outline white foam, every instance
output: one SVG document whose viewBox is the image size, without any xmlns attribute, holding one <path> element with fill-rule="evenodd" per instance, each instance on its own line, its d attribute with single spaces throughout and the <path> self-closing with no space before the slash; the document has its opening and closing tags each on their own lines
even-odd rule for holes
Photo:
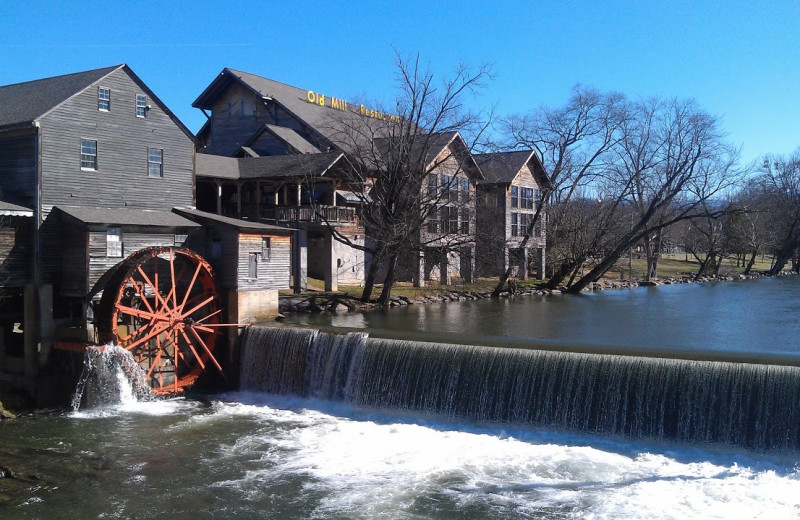
<svg viewBox="0 0 800 520">
<path fill-rule="evenodd" d="M 309 479 L 324 497 L 318 512 L 364 518 L 397 517 L 397 511 L 409 510 L 421 496 L 438 497 L 463 506 L 476 505 L 498 511 L 536 512 L 541 510 L 578 511 L 585 518 L 794 518 L 800 511 L 800 497 L 796 492 L 800 478 L 797 470 L 734 454 L 722 455 L 672 447 L 674 454 L 666 455 L 663 447 L 601 441 L 591 446 L 577 445 L 575 436 L 550 432 L 544 436 L 551 441 L 542 443 L 539 434 L 522 431 L 511 437 L 505 432 L 478 428 L 457 428 L 444 424 L 425 425 L 392 421 L 385 416 L 377 420 L 357 420 L 299 407 L 303 403 L 274 400 L 269 404 L 218 404 L 218 414 L 247 415 L 274 426 L 267 430 L 242 437 L 229 449 L 229 456 L 248 454 L 265 462 L 249 467 L 242 479 L 219 484 L 258 491 L 257 483 L 287 475 L 299 475 Z M 274 408 L 270 405 L 292 404 L 286 408 Z M 753 462 L 757 467 L 739 464 Z"/>
</svg>

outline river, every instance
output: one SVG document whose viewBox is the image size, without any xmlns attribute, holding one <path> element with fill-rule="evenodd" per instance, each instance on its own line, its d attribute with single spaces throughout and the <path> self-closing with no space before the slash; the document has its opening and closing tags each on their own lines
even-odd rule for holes
<svg viewBox="0 0 800 520">
<path fill-rule="evenodd" d="M 800 514 L 800 454 L 796 451 L 767 451 L 726 445 L 591 434 L 573 430 L 469 421 L 397 409 L 368 407 L 344 400 L 250 391 L 210 396 L 206 399 L 140 402 L 127 395 L 121 403 L 83 411 L 44 413 L 0 424 L 0 503 L 1 518 L 278 518 L 359 519 L 606 518 L 797 518 Z M 432 338 L 535 338 L 567 344 L 712 351 L 736 354 L 793 357 L 798 353 L 800 290 L 798 276 L 776 279 L 603 292 L 598 294 L 427 305 L 359 315 L 302 315 L 286 320 L 307 326 L 423 331 Z"/>
</svg>

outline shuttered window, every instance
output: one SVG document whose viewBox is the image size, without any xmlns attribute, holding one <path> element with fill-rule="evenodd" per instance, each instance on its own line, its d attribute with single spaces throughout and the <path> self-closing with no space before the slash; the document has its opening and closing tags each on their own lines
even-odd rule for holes
<svg viewBox="0 0 800 520">
<path fill-rule="evenodd" d="M 248 278 L 253 279 L 257 279 L 258 265 L 258 253 L 249 253 L 248 272 Z"/>
</svg>

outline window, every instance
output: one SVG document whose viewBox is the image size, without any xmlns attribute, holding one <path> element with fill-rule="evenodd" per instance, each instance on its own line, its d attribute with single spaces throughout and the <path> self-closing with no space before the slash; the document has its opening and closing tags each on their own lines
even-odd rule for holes
<svg viewBox="0 0 800 520">
<path fill-rule="evenodd" d="M 81 169 L 97 170 L 98 166 L 97 147 L 97 140 L 81 140 Z"/>
<path fill-rule="evenodd" d="M 427 219 L 426 226 L 427 232 L 431 234 L 437 234 L 439 229 L 437 216 L 435 212 L 432 210 Z"/>
<path fill-rule="evenodd" d="M 436 199 L 438 192 L 438 174 L 429 174 L 428 179 L 428 197 L 431 199 Z"/>
<path fill-rule="evenodd" d="M 518 220 L 519 214 L 517 213 L 512 213 L 511 216 L 511 236 L 514 237 L 519 236 L 519 224 Z"/>
<path fill-rule="evenodd" d="M 517 186 L 512 186 L 511 189 L 511 208 L 515 208 L 519 207 L 519 187 Z"/>
<path fill-rule="evenodd" d="M 450 206 L 447 206 L 440 208 L 440 214 L 441 230 L 442 234 L 458 233 L 458 209 Z"/>
<path fill-rule="evenodd" d="M 163 177 L 163 150 L 160 149 L 148 148 L 148 177 L 156 177 L 160 178 Z"/>
<path fill-rule="evenodd" d="M 262 237 L 262 260 L 269 260 L 271 256 L 271 238 L 267 237 Z"/>
<path fill-rule="evenodd" d="M 222 256 L 222 241 L 218 238 L 213 238 L 211 245 L 211 259 L 220 259 Z"/>
<path fill-rule="evenodd" d="M 248 272 L 248 278 L 253 279 L 257 279 L 258 267 L 258 253 L 249 253 Z"/>
<path fill-rule="evenodd" d="M 468 208 L 461 208 L 460 213 L 460 233 L 465 235 L 469 234 L 470 220 L 470 213 Z"/>
<path fill-rule="evenodd" d="M 461 188 L 460 191 L 461 196 L 460 201 L 463 202 L 469 202 L 469 179 L 465 177 L 460 179 Z"/>
<path fill-rule="evenodd" d="M 532 188 L 523 187 L 520 191 L 520 207 L 524 209 L 534 209 L 534 189 Z"/>
<path fill-rule="evenodd" d="M 106 239 L 106 246 L 107 250 L 106 255 L 108 257 L 122 257 L 122 233 L 121 228 L 117 227 L 107 228 Z"/>
<path fill-rule="evenodd" d="M 147 116 L 147 96 L 136 94 L 136 117 L 140 117 L 143 118 Z"/>
<path fill-rule="evenodd" d="M 110 89 L 105 87 L 98 87 L 98 111 L 110 111 Z"/>
</svg>

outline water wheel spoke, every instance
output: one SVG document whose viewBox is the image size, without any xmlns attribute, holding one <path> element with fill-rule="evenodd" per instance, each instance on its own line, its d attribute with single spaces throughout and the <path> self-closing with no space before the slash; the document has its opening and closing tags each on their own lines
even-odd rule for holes
<svg viewBox="0 0 800 520">
<path fill-rule="evenodd" d="M 191 280 L 185 292 L 183 300 L 180 305 L 177 309 L 182 312 L 186 305 L 195 283 L 203 265 L 198 264 L 195 270 Z"/>
<path fill-rule="evenodd" d="M 202 358 L 199 356 L 192 343 L 185 331 L 186 330 L 181 330 L 180 332 L 184 339 L 188 347 L 203 370 L 205 370 L 205 364 Z"/>
<path fill-rule="evenodd" d="M 139 318 L 144 318 L 150 320 L 158 320 L 159 316 L 151 311 L 147 311 L 123 305 L 117 305 L 118 310 L 126 315 Z"/>
<path fill-rule="evenodd" d="M 213 355 L 211 351 L 195 329 L 194 327 L 189 327 L 190 330 L 195 337 L 198 342 L 204 350 L 209 357 L 212 362 L 217 368 L 223 376 L 225 375 L 221 366 Z"/>
<path fill-rule="evenodd" d="M 138 271 L 146 283 L 148 285 L 152 288 L 156 299 L 160 302 L 159 309 L 164 309 L 169 308 L 168 302 L 164 300 L 164 297 L 160 294 L 159 287 L 157 283 L 158 277 L 158 272 L 155 273 L 156 282 L 155 285 L 144 271 L 141 265 L 137 266 Z"/>
<path fill-rule="evenodd" d="M 149 332 L 144 336 L 136 340 L 132 343 L 124 346 L 125 349 L 130 351 L 136 348 L 146 342 L 156 337 L 167 329 L 167 323 L 159 322 L 153 326 Z"/>
<path fill-rule="evenodd" d="M 195 327 L 196 326 L 202 324 L 206 321 L 222 312 L 222 309 L 217 309 L 217 310 L 194 322 Z M 209 332 L 212 330 L 210 329 L 201 329 Z"/>
<path fill-rule="evenodd" d="M 198 304 L 189 311 L 182 314 L 185 318 L 190 316 L 195 312 L 214 300 L 215 296 L 212 295 L 207 298 L 200 303 Z"/>
</svg>

